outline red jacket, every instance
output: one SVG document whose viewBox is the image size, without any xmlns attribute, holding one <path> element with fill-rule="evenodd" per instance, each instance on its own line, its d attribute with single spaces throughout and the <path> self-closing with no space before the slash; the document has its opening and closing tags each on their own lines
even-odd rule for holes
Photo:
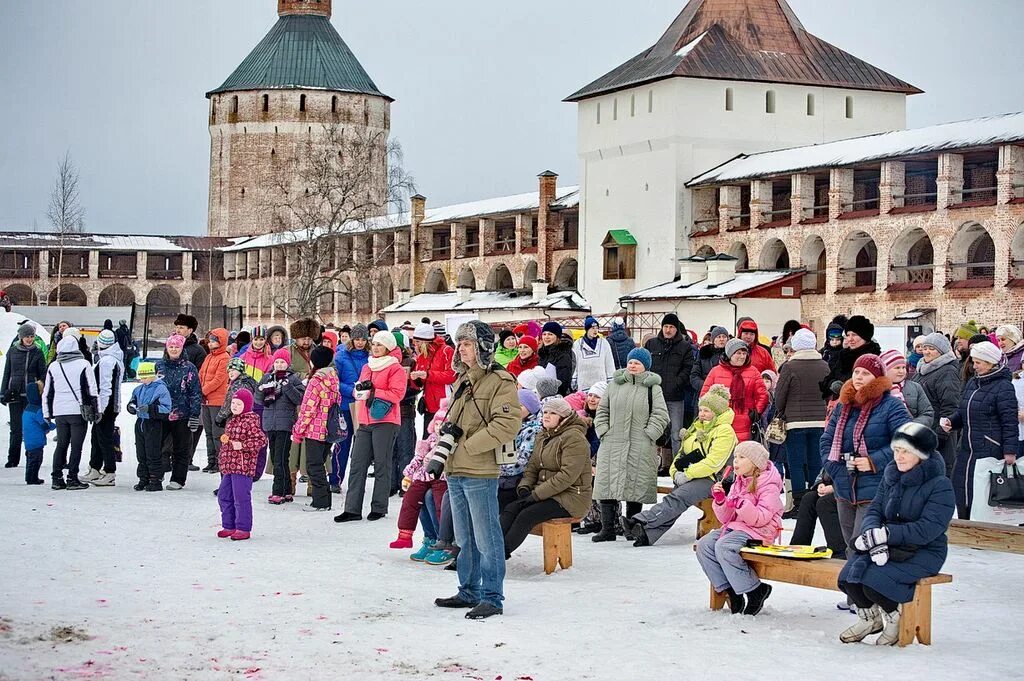
<svg viewBox="0 0 1024 681">
<path fill-rule="evenodd" d="M 538 365 L 538 357 L 536 351 L 530 355 L 530 357 L 524 362 L 518 354 L 506 367 L 507 371 L 517 378 L 524 371 L 532 369 Z"/>
<path fill-rule="evenodd" d="M 406 394 L 407 380 L 406 369 L 398 362 L 392 363 L 386 367 L 377 371 L 371 371 L 371 363 L 375 360 L 371 357 L 368 364 L 364 366 L 360 374 L 359 381 L 371 380 L 374 387 L 373 398 L 384 400 L 392 404 L 392 408 L 384 418 L 378 419 L 371 418 L 369 411 L 370 400 L 366 399 L 356 400 L 358 422 L 362 425 L 385 423 L 401 424 L 400 402 Z M 388 359 L 394 359 L 389 354 Z"/>
<path fill-rule="evenodd" d="M 752 330 L 755 334 L 755 341 L 750 349 L 750 363 L 759 373 L 768 370 L 777 372 L 776 366 L 769 350 L 759 343 L 760 335 L 757 324 L 751 320 L 746 320 L 739 325 L 738 334 L 745 330 Z"/>
<path fill-rule="evenodd" d="M 245 413 L 231 416 L 225 428 L 224 439 L 220 446 L 218 460 L 219 469 L 222 474 L 236 474 L 251 477 L 255 476 L 260 450 L 267 445 L 267 438 L 262 430 L 260 416 L 251 411 Z M 236 441 L 241 443 L 241 449 L 235 450 L 229 442 Z"/>
<path fill-rule="evenodd" d="M 742 409 L 737 404 L 736 396 L 731 396 L 730 407 L 735 413 L 732 425 L 739 442 L 750 440 L 751 420 L 749 414 L 750 410 L 756 410 L 759 415 L 763 414 L 769 403 L 769 397 L 759 370 L 755 368 L 749 363 L 742 370 L 741 376 L 745 386 L 745 403 Z M 712 368 L 702 387 L 700 395 L 705 395 L 713 384 L 720 384 L 731 390 L 733 378 L 733 373 L 726 365 L 726 361 L 723 356 L 723 362 Z"/>
<path fill-rule="evenodd" d="M 437 336 L 428 348 L 428 352 L 417 357 L 414 371 L 423 371 L 427 374 L 424 380 L 412 380 L 413 386 L 418 389 L 422 389 L 427 413 L 436 413 L 440 407 L 440 401 L 446 397 L 448 388 L 456 381 L 456 374 L 452 366 L 454 350 L 445 343 L 443 337 Z"/>
<path fill-rule="evenodd" d="M 210 335 L 215 336 L 219 341 L 219 347 L 208 355 L 199 369 L 200 386 L 203 397 L 203 403 L 208 406 L 215 406 L 219 407 L 223 405 L 228 385 L 227 365 L 231 357 L 227 350 L 228 333 L 226 329 L 220 328 L 211 331 Z"/>
</svg>

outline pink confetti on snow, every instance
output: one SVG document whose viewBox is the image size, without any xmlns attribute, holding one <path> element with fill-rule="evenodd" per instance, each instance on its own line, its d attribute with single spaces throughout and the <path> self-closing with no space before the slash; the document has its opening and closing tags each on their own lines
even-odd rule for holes
<svg viewBox="0 0 1024 681">
<path fill-rule="evenodd" d="M 377 648 L 376 651 L 379 654 L 384 654 L 389 652 L 390 651 L 386 648 Z"/>
</svg>

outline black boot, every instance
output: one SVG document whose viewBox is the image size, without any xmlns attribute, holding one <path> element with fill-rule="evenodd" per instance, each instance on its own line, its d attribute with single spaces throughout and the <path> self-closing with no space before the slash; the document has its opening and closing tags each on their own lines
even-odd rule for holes
<svg viewBox="0 0 1024 681">
<path fill-rule="evenodd" d="M 746 594 L 747 603 L 743 610 L 743 615 L 757 615 L 762 609 L 765 601 L 771 593 L 772 589 L 771 585 L 761 582 L 754 590 Z"/>
<path fill-rule="evenodd" d="M 739 594 L 731 587 L 729 587 L 726 592 L 727 597 L 731 613 L 734 614 L 739 614 L 744 610 L 745 604 L 745 600 L 743 595 Z"/>
<path fill-rule="evenodd" d="M 618 505 L 617 501 L 609 501 L 601 500 L 601 530 L 590 539 L 594 542 L 616 541 L 616 524 Z"/>
</svg>

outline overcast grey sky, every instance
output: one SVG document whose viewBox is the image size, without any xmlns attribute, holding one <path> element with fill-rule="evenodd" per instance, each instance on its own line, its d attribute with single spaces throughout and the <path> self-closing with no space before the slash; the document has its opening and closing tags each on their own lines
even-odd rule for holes
<svg viewBox="0 0 1024 681">
<path fill-rule="evenodd" d="M 0 2 L 0 84 L 3 94 L 0 110 L 0 230 L 46 227 L 45 210 L 57 163 L 67 148 L 80 168 L 88 231 L 176 234 L 206 233 L 209 139 L 205 93 L 223 81 L 276 21 L 276 0 L 62 0 L 58 2 Z M 559 173 L 563 184 L 576 183 L 575 106 L 560 101 L 571 92 L 654 43 L 684 5 L 686 0 L 520 0 L 503 4 L 476 0 L 391 0 L 376 2 L 335 1 L 333 22 L 380 88 L 395 99 L 392 134 L 404 145 L 407 167 L 432 206 L 534 190 L 536 173 L 549 168 Z M 927 91 L 910 99 L 908 123 L 911 127 L 1024 109 L 1020 78 L 1024 68 L 1024 2 L 1015 0 L 789 0 L 807 30 Z"/>
</svg>

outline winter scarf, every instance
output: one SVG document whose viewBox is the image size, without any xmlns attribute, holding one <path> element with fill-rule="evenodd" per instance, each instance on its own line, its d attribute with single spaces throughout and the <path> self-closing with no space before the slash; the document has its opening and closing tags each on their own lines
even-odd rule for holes
<svg viewBox="0 0 1024 681">
<path fill-rule="evenodd" d="M 590 338 L 588 335 L 584 335 L 581 339 L 591 350 L 595 350 L 599 337 Z"/>
<path fill-rule="evenodd" d="M 957 358 L 950 354 L 945 354 L 940 356 L 931 362 L 925 362 L 923 359 L 917 366 L 917 371 L 922 375 L 926 375 L 946 364 L 957 361 Z"/>
<path fill-rule="evenodd" d="M 854 406 L 859 407 L 860 411 L 854 427 L 853 440 L 855 449 L 862 456 L 869 456 L 864 440 L 863 434 L 872 410 L 876 407 L 886 392 L 891 392 L 893 385 L 887 377 L 883 376 L 874 379 L 859 390 L 854 387 L 852 380 L 846 382 L 841 391 L 839 401 L 843 406 L 836 427 L 828 458 L 829 461 L 838 462 L 842 457 L 842 445 L 843 435 L 851 410 Z"/>
<path fill-rule="evenodd" d="M 368 364 L 372 372 L 380 371 L 399 361 L 393 356 L 389 354 L 381 357 L 369 357 Z"/>
<path fill-rule="evenodd" d="M 748 409 L 746 403 L 746 385 L 741 375 L 750 363 L 740 366 L 734 366 L 723 357 L 722 366 L 728 369 L 732 374 L 732 381 L 729 388 L 731 400 L 731 408 L 737 413 L 747 413 Z"/>
</svg>

